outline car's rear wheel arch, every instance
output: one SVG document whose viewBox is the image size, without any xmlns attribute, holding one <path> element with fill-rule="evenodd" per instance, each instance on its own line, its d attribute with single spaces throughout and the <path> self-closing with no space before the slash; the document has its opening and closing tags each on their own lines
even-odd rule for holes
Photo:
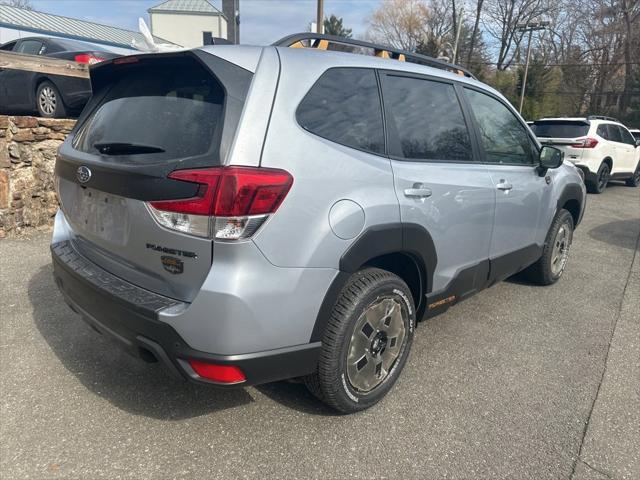
<svg viewBox="0 0 640 480">
<path fill-rule="evenodd" d="M 417 258 L 412 254 L 407 252 L 395 252 L 376 257 L 368 261 L 361 269 L 372 267 L 378 268 L 393 273 L 402 279 L 408 286 L 412 294 L 416 311 L 420 314 L 424 311 L 425 303 L 425 290 L 426 269 L 422 261 Z"/>
<path fill-rule="evenodd" d="M 426 294 L 431 292 L 433 276 L 437 262 L 436 250 L 431 236 L 425 228 L 416 224 L 391 223 L 372 227 L 366 230 L 349 246 L 340 259 L 340 270 L 327 291 L 317 315 L 310 341 L 320 341 L 332 309 L 342 289 L 352 274 L 365 268 L 376 267 L 398 275 L 408 286 L 412 294 L 417 313 L 416 318 L 420 319 L 426 307 Z"/>
<path fill-rule="evenodd" d="M 612 171 L 613 167 L 613 159 L 610 157 L 605 157 L 602 161 L 601 163 L 604 163 L 608 165 L 610 172 Z"/>
</svg>

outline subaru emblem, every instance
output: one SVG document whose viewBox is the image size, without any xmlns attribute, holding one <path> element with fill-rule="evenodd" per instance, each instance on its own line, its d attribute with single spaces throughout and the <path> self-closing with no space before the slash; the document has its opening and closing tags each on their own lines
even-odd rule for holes
<svg viewBox="0 0 640 480">
<path fill-rule="evenodd" d="M 92 174 L 91 170 L 86 166 L 81 166 L 77 168 L 76 175 L 79 182 L 83 184 L 88 182 L 91 178 Z"/>
</svg>

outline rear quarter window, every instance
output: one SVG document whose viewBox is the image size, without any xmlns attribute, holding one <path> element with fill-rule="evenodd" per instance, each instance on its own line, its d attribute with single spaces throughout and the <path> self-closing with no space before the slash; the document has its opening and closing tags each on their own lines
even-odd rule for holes
<svg viewBox="0 0 640 480">
<path fill-rule="evenodd" d="M 376 77 L 374 70 L 361 68 L 334 68 L 325 72 L 316 82 L 301 102 L 297 110 L 297 122 L 305 129 L 319 136 L 343 145 L 379 154 L 384 152 L 384 140 L 382 110 Z"/>
<path fill-rule="evenodd" d="M 590 125 L 582 122 L 552 121 L 547 121 L 545 122 L 534 122 L 532 129 L 537 137 L 558 138 L 574 138 L 586 136 L 588 133 Z"/>
<path fill-rule="evenodd" d="M 180 58 L 170 62 L 137 66 L 125 66 L 125 71 L 96 95 L 103 97 L 79 130 L 73 147 L 86 153 L 112 155 L 135 154 L 137 162 L 180 159 L 202 155 L 217 150 L 225 97 L 224 89 L 212 74 L 194 60 L 187 58 Z M 113 145 L 111 149 L 105 149 L 105 145 Z M 126 148 L 129 144 L 137 147 Z"/>
</svg>

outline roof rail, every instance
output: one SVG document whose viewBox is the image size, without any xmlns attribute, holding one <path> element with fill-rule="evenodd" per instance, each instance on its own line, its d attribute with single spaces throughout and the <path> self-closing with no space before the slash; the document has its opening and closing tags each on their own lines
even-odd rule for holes
<svg viewBox="0 0 640 480">
<path fill-rule="evenodd" d="M 271 44 L 274 46 L 298 48 L 314 48 L 323 50 L 327 50 L 330 44 L 336 44 L 374 49 L 374 56 L 409 62 L 437 68 L 455 73 L 459 75 L 475 79 L 475 76 L 467 70 L 459 66 L 428 56 L 388 46 L 381 45 L 369 42 L 341 37 L 330 35 L 307 32 L 287 36 Z"/>
<path fill-rule="evenodd" d="M 617 119 L 612 117 L 599 115 L 590 115 L 586 118 L 589 120 L 604 120 L 611 121 L 615 122 L 620 123 Z"/>
</svg>

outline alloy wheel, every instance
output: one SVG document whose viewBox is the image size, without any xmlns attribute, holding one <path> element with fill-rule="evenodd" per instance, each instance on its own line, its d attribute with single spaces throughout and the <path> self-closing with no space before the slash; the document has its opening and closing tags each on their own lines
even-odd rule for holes
<svg viewBox="0 0 640 480">
<path fill-rule="evenodd" d="M 41 111 L 48 115 L 53 115 L 56 109 L 57 101 L 57 97 L 55 91 L 49 86 L 44 86 L 40 91 L 38 100 Z"/>
<path fill-rule="evenodd" d="M 387 296 L 378 299 L 365 310 L 357 320 L 350 342 L 347 357 L 347 376 L 352 387 L 361 393 L 369 393 L 385 381 L 403 351 L 408 315 L 405 303 L 399 298 L 395 296 Z"/>
<path fill-rule="evenodd" d="M 602 168 L 599 175 L 598 180 L 598 186 L 599 190 L 603 190 L 606 186 L 608 182 L 609 178 L 609 169 L 608 165 L 604 164 Z"/>
<path fill-rule="evenodd" d="M 554 240 L 551 258 L 551 271 L 554 276 L 557 277 L 561 275 L 567 263 L 571 241 L 571 228 L 569 223 L 565 222 L 559 228 Z"/>
</svg>

